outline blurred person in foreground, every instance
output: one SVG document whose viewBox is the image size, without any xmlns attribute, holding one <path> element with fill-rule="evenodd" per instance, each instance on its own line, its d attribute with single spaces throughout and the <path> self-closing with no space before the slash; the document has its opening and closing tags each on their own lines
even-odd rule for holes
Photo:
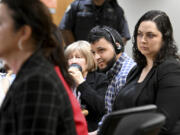
<svg viewBox="0 0 180 135">
<path fill-rule="evenodd" d="M 52 33 L 53 28 L 51 16 L 47 7 L 38 0 L 16 0 L 18 1 L 10 0 L 1 0 L 0 5 L 0 54 L 0 58 L 3 59 L 8 66 L 16 75 L 16 77 L 9 89 L 3 102 L 0 111 L 0 135 L 7 135 L 11 134 L 24 135 L 41 135 L 39 134 L 48 135 L 76 135 L 76 132 L 72 109 L 69 99 L 64 86 L 60 80 L 54 69 L 54 65 L 47 60 L 46 56 L 48 56 L 57 45 Z"/>
<path fill-rule="evenodd" d="M 180 135 L 180 110 L 179 106 L 180 98 L 180 59 L 177 53 L 178 51 L 174 41 L 172 25 L 168 16 L 165 12 L 157 10 L 152 10 L 147 12 L 140 18 L 135 27 L 134 34 L 133 50 L 133 54 L 134 58 L 137 63 L 137 67 L 129 74 L 126 85 L 120 90 L 120 92 L 116 98 L 113 106 L 113 110 L 119 110 L 132 107 L 151 104 L 155 104 L 158 108 L 158 111 L 166 116 L 166 122 L 160 132 L 160 135 Z"/>
</svg>

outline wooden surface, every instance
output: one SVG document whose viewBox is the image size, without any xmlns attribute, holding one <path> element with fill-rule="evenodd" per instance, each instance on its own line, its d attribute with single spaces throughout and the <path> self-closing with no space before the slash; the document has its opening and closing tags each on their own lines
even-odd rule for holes
<svg viewBox="0 0 180 135">
<path fill-rule="evenodd" d="M 73 0 L 57 0 L 57 4 L 56 13 L 54 14 L 52 14 L 54 23 L 57 25 L 59 25 L 60 22 L 63 16 L 65 11 L 66 11 L 66 7 L 67 8 L 69 4 L 73 2 Z"/>
</svg>

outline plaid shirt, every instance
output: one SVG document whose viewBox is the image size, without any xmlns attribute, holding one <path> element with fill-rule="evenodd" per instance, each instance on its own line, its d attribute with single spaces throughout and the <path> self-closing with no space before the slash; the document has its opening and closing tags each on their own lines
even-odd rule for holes
<svg viewBox="0 0 180 135">
<path fill-rule="evenodd" d="M 126 78 L 129 72 L 135 65 L 135 63 L 132 58 L 128 57 L 126 53 L 122 53 L 122 54 L 115 64 L 113 66 L 107 73 L 108 78 L 110 83 L 106 92 L 105 99 L 105 106 L 107 113 L 108 113 L 112 112 L 112 108 L 115 98 L 117 95 L 120 89 L 124 86 L 126 82 Z"/>
<path fill-rule="evenodd" d="M 42 55 L 41 53 L 37 52 L 31 56 L 23 65 L 17 75 L 8 92 L 0 109 L 0 135 L 76 135 L 76 131 L 70 102 L 67 94 L 59 78 L 54 70 L 54 66 L 49 63 Z"/>
</svg>

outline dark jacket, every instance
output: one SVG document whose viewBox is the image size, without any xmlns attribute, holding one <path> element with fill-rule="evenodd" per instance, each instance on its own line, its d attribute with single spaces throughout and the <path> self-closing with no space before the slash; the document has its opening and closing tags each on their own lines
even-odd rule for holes
<svg viewBox="0 0 180 135">
<path fill-rule="evenodd" d="M 54 66 L 49 63 L 43 56 L 40 52 L 37 52 L 31 56 L 22 66 L 9 90 L 1 107 L 0 112 L 0 135 L 38 135 L 76 135 L 75 124 L 74 125 L 72 110 L 68 96 L 59 78 L 54 70 Z"/>
<path fill-rule="evenodd" d="M 98 8 L 96 8 L 96 6 L 93 2 L 93 0 L 74 0 L 68 8 L 63 17 L 59 26 L 61 30 L 68 30 L 72 31 L 76 41 L 79 40 L 87 40 L 87 36 L 90 30 L 94 27 L 98 25 L 106 25 L 115 29 L 121 34 L 121 36 L 127 38 L 125 39 L 130 39 L 130 35 L 128 25 L 126 20 L 124 16 L 124 12 L 122 8 L 117 4 L 115 4 L 105 1 L 103 5 Z"/>
<path fill-rule="evenodd" d="M 178 61 L 174 58 L 169 58 L 159 65 L 153 67 L 144 80 L 140 85 L 136 83 L 142 71 L 142 69 L 141 68 L 137 68 L 133 71 L 131 71 L 131 73 L 128 78 L 127 81 L 126 85 L 120 90 L 120 92 L 117 97 L 114 104 L 114 110 L 117 110 L 131 107 L 145 105 L 149 104 L 153 104 L 157 105 L 158 109 L 159 112 L 163 113 L 166 117 L 166 123 L 163 128 L 161 132 L 162 135 L 173 135 L 180 134 L 180 109 L 179 105 L 180 101 L 180 62 Z"/>
<path fill-rule="evenodd" d="M 89 131 L 93 131 L 97 129 L 98 125 L 98 123 L 101 119 L 101 118 L 105 113 L 105 100 L 104 102 L 105 94 L 107 89 L 108 83 L 108 81 L 105 74 L 96 72 L 89 72 L 86 79 L 83 83 L 78 86 L 77 90 L 81 92 L 81 104 L 85 105 L 87 110 L 89 111 L 89 113 L 86 117 L 86 119 L 88 123 L 88 129 Z"/>
</svg>

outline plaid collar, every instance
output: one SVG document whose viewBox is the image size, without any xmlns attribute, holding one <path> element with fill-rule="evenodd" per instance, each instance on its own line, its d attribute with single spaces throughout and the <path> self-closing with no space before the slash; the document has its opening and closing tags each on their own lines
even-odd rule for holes
<svg viewBox="0 0 180 135">
<path fill-rule="evenodd" d="M 106 72 L 108 79 L 110 79 L 110 80 L 120 72 L 118 71 L 120 71 L 124 61 L 126 60 L 127 56 L 127 54 L 123 52 L 119 58 L 110 69 L 110 70 Z"/>
</svg>

